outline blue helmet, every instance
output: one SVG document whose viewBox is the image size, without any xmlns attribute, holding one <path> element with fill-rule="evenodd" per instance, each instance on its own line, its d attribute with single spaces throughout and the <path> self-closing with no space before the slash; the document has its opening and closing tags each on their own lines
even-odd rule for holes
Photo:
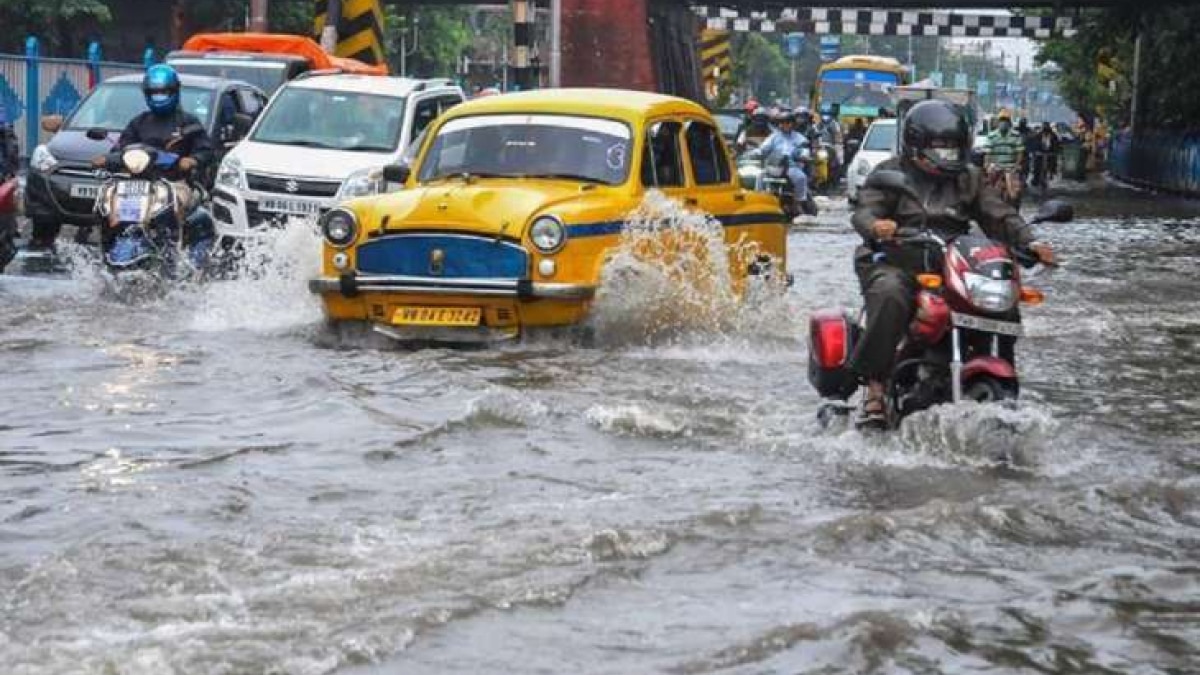
<svg viewBox="0 0 1200 675">
<path fill-rule="evenodd" d="M 180 93 L 180 80 L 178 74 L 171 66 L 163 64 L 156 64 L 147 69 L 143 82 L 143 91 L 148 108 L 154 113 L 160 115 L 169 115 L 175 112 L 179 105 Z"/>
</svg>

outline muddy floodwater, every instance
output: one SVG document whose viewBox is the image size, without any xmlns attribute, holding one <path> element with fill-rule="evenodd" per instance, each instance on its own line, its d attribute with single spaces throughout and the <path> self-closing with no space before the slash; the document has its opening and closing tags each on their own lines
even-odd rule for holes
<svg viewBox="0 0 1200 675">
<path fill-rule="evenodd" d="M 807 314 L 816 307 L 857 303 L 846 204 L 832 202 L 815 224 L 795 228 L 788 240 L 795 285 L 783 298 L 767 298 L 758 317 L 712 306 L 715 330 L 695 320 L 675 330 L 658 330 L 643 311 L 673 301 L 653 270 L 630 270 L 608 290 L 594 347 L 552 337 L 485 350 L 401 350 L 343 340 L 329 332 L 303 283 L 316 264 L 315 237 L 299 226 L 275 240 L 270 273 L 134 301 L 115 296 L 85 264 L 64 278 L 0 277 L 0 670 L 8 674 L 165 675 L 455 673 L 1198 673 L 1200 661 L 1200 207 L 1110 186 L 1070 191 L 1080 218 L 1042 230 L 1066 260 L 1062 268 L 1033 278 L 1048 302 L 1025 312 L 1029 336 L 1018 345 L 1023 397 L 1015 409 L 970 404 L 922 414 L 888 437 L 819 426 L 805 372 Z"/>
</svg>

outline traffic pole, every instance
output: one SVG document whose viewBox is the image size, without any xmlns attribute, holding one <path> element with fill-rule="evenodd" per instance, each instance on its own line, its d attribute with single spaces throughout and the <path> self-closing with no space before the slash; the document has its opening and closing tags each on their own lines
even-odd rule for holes
<svg viewBox="0 0 1200 675">
<path fill-rule="evenodd" d="M 251 0 L 250 5 L 250 30 L 254 32 L 267 32 L 268 28 L 268 8 L 269 0 Z"/>
</svg>

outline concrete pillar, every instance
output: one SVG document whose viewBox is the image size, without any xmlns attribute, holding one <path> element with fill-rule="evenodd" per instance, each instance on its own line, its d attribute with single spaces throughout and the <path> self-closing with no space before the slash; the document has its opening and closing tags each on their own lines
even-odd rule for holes
<svg viewBox="0 0 1200 675">
<path fill-rule="evenodd" d="M 537 70 L 531 67 L 530 62 L 535 36 L 535 18 L 534 3 L 530 0 L 511 0 L 513 19 L 514 41 L 513 80 L 516 86 L 523 90 L 535 89 L 538 85 L 538 75 Z"/>
<path fill-rule="evenodd" d="M 650 91 L 658 90 L 653 66 L 648 23 L 648 0 L 562 0 L 562 39 L 561 80 L 563 86 L 593 86 L 616 87 Z"/>
</svg>

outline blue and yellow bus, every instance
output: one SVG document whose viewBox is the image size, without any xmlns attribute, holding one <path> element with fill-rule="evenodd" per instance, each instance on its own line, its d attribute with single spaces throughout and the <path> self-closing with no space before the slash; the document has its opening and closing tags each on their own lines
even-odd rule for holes
<svg viewBox="0 0 1200 675">
<path fill-rule="evenodd" d="M 861 55 L 849 55 L 820 67 L 812 95 L 812 110 L 826 112 L 834 108 L 838 110 L 839 119 L 844 125 L 854 118 L 862 118 L 867 123 L 880 115 L 880 111 L 885 108 L 894 113 L 895 103 L 891 96 L 893 88 L 909 84 L 909 72 L 898 60 L 888 57 Z"/>
</svg>

